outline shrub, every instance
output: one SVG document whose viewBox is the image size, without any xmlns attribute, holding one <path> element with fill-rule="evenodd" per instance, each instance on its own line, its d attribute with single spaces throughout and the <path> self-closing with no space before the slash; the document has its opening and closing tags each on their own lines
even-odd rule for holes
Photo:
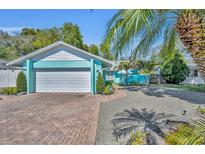
<svg viewBox="0 0 205 154">
<path fill-rule="evenodd" d="M 109 86 L 107 85 L 112 86 L 112 82 L 110 81 L 106 81 L 105 86 Z"/>
<path fill-rule="evenodd" d="M 23 72 L 20 72 L 18 75 L 16 83 L 17 87 L 17 92 L 26 92 L 27 88 L 26 76 L 25 75 Z"/>
<path fill-rule="evenodd" d="M 135 132 L 137 133 L 131 133 L 131 135 L 129 136 L 131 136 L 128 142 L 130 142 L 127 144 L 134 145 L 145 145 L 146 143 L 146 135 L 147 137 L 146 133 L 143 133 L 139 131 Z"/>
<path fill-rule="evenodd" d="M 8 88 L 3 88 L 2 91 L 3 94 L 9 95 L 13 95 L 17 94 L 17 88 L 15 87 L 6 87 Z"/>
<path fill-rule="evenodd" d="M 184 81 L 189 73 L 189 69 L 184 60 L 183 59 L 182 55 L 178 53 L 176 53 L 176 54 L 164 62 L 164 65 L 163 63 L 160 69 L 160 72 L 163 78 L 169 83 L 179 84 L 180 82 Z"/>
<path fill-rule="evenodd" d="M 104 90 L 104 94 L 107 95 L 111 95 L 113 93 L 109 90 L 111 89 L 109 88 L 113 86 L 107 85 Z"/>
<path fill-rule="evenodd" d="M 102 94 L 103 90 L 104 92 L 105 87 L 104 80 L 101 73 L 99 73 L 97 78 L 96 89 L 98 94 Z"/>
</svg>

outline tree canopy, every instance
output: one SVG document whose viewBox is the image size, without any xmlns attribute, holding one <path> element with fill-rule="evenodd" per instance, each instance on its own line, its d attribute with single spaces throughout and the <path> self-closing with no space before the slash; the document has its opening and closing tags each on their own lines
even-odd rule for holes
<svg viewBox="0 0 205 154">
<path fill-rule="evenodd" d="M 1 31 L 0 32 L 0 58 L 8 60 L 12 60 L 20 56 L 22 56 L 28 54 L 41 48 L 49 45 L 57 41 L 62 41 L 69 44 L 79 48 L 96 55 L 102 55 L 97 45 L 94 44 L 88 45 L 84 43 L 82 33 L 81 35 L 80 29 L 77 24 L 69 23 L 65 23 L 60 27 L 52 27 L 47 29 L 43 29 L 25 28 L 18 34 L 14 36 L 12 36 L 5 32 Z"/>
<path fill-rule="evenodd" d="M 160 69 L 160 72 L 163 78 L 169 83 L 179 84 L 180 82 L 184 81 L 189 73 L 189 68 L 186 64 L 184 60 L 182 55 L 181 54 L 176 52 L 174 56 L 166 60 L 162 65 Z"/>
</svg>

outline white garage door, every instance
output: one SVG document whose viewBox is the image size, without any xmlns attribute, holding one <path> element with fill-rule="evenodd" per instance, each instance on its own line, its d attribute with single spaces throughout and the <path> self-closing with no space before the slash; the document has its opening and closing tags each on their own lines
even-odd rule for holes
<svg viewBox="0 0 205 154">
<path fill-rule="evenodd" d="M 36 92 L 90 92 L 91 90 L 91 72 L 89 71 L 36 71 Z"/>
</svg>

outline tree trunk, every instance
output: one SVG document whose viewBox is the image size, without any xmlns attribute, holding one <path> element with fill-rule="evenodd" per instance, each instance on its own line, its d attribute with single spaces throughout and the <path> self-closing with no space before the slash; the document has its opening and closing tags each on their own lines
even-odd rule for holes
<svg viewBox="0 0 205 154">
<path fill-rule="evenodd" d="M 179 36 L 184 45 L 189 51 L 195 63 L 197 64 L 199 71 L 205 81 L 205 27 L 203 21 L 203 17 L 196 11 L 198 10 L 190 10 L 188 11 L 184 11 L 178 18 L 178 20 L 176 24 L 176 28 L 179 34 Z"/>
</svg>

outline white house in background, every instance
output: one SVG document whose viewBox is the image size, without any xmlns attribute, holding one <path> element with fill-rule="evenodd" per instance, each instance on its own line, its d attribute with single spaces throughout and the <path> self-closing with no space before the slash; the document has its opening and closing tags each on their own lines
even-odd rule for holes
<svg viewBox="0 0 205 154">
<path fill-rule="evenodd" d="M 8 67 L 6 64 L 9 62 L 7 60 L 1 59 L 0 60 L 0 70 L 4 70 L 9 68 Z"/>
<path fill-rule="evenodd" d="M 187 77 L 185 81 L 182 82 L 185 84 L 205 84 L 204 80 L 203 79 L 198 70 L 197 65 L 191 62 L 187 64 L 190 70 L 189 76 Z"/>
</svg>

